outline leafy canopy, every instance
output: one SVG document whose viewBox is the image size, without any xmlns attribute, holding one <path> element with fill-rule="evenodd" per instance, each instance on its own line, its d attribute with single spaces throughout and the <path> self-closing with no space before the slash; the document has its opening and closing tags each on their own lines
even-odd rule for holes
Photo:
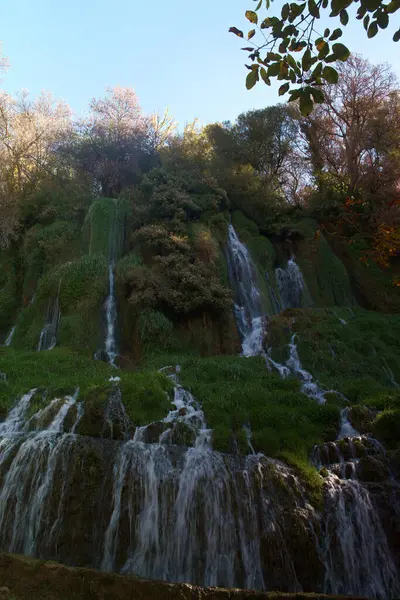
<svg viewBox="0 0 400 600">
<path fill-rule="evenodd" d="M 380 29 L 387 29 L 391 15 L 400 9 L 400 0 L 392 0 L 386 3 L 381 0 L 316 0 L 298 1 L 284 4 L 278 16 L 259 18 L 264 0 L 254 0 L 257 4 L 255 11 L 247 10 L 245 14 L 252 27 L 246 36 L 250 45 L 241 49 L 249 53 L 251 64 L 246 66 L 249 70 L 246 80 L 246 89 L 250 89 L 261 79 L 269 86 L 273 77 L 283 82 L 279 89 L 279 96 L 289 92 L 289 101 L 298 100 L 301 112 L 306 116 L 312 112 L 314 103 L 322 103 L 325 95 L 320 87 L 327 83 L 338 83 L 338 72 L 331 64 L 341 61 L 346 61 L 350 54 L 349 48 L 337 40 L 343 35 L 342 27 L 332 29 L 326 28 L 321 36 L 317 31 L 318 21 L 324 12 L 330 11 L 329 17 L 339 18 L 341 26 L 347 26 L 349 19 L 348 9 L 354 4 L 358 4 L 357 19 L 362 20 L 368 38 L 374 37 Z M 229 31 L 244 39 L 244 32 L 232 26 Z M 395 42 L 400 40 L 400 27 L 392 37 Z M 258 32 L 261 43 L 250 41 L 255 37 Z M 271 0 L 265 0 L 266 10 L 270 8 Z"/>
</svg>

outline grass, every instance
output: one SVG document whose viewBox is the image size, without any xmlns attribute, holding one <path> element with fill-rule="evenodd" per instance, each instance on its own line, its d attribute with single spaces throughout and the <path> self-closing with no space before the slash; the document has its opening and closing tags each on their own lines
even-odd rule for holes
<svg viewBox="0 0 400 600">
<path fill-rule="evenodd" d="M 202 405 L 208 424 L 214 431 L 214 446 L 217 450 L 232 451 L 235 436 L 241 450 L 247 452 L 242 426 L 249 424 L 253 434 L 253 444 L 256 450 L 271 456 L 280 457 L 285 452 L 293 452 L 306 459 L 315 444 L 335 436 L 338 422 L 339 409 L 335 404 L 319 405 L 299 392 L 299 382 L 295 379 L 281 379 L 278 374 L 268 372 L 262 358 L 220 357 L 210 358 L 185 358 L 182 363 L 182 380 L 185 386 L 189 387 Z"/>
<path fill-rule="evenodd" d="M 80 390 L 80 399 L 108 397 L 106 396 L 112 385 L 108 381 L 111 376 L 119 375 L 121 379 L 120 385 L 125 406 L 129 416 L 135 424 L 140 425 L 165 417 L 171 406 L 167 393 L 171 388 L 171 382 L 166 376 L 149 367 L 141 371 L 123 372 L 117 371 L 105 363 L 91 359 L 65 349 L 59 349 L 43 352 L 20 352 L 7 348 L 0 348 L 0 368 L 7 376 L 6 382 L 0 381 L 0 413 L 4 416 L 19 396 L 33 388 L 37 388 L 47 391 L 46 397 L 48 401 L 55 397 L 73 393 L 78 386 Z"/>
</svg>

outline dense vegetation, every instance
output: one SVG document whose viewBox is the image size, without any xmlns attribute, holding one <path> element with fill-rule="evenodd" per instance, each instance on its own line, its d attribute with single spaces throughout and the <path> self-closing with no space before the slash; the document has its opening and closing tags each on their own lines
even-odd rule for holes
<svg viewBox="0 0 400 600">
<path fill-rule="evenodd" d="M 327 87 L 327 102 L 306 119 L 297 109 L 279 105 L 239 115 L 235 122 L 216 123 L 200 129 L 194 122 L 178 134 L 171 116 L 143 116 L 132 89 L 107 90 L 105 98 L 91 102 L 91 114 L 85 122 L 72 124 L 68 109 L 45 95 L 32 103 L 27 97 L 0 96 L 1 165 L 0 208 L 0 333 L 4 341 L 15 324 L 12 347 L 0 350 L 0 368 L 8 378 L 0 381 L 0 406 L 3 416 L 17 396 L 34 387 L 49 391 L 44 400 L 79 389 L 88 406 L 81 433 L 99 436 L 101 429 L 92 426 L 111 389 L 112 367 L 92 358 L 104 341 L 104 303 L 108 288 L 108 263 L 113 261 L 118 303 L 119 366 L 123 368 L 121 386 L 126 410 L 136 426 L 164 418 L 170 407 L 170 381 L 155 370 L 164 365 L 180 363 L 183 381 L 200 400 L 213 433 L 216 450 L 248 452 L 244 425 L 252 428 L 254 450 L 282 457 L 305 471 L 312 446 L 335 438 L 343 399 L 333 393 L 324 407 L 301 393 L 299 381 L 267 371 L 263 358 L 241 359 L 226 257 L 228 224 L 232 222 L 241 240 L 247 244 L 256 268 L 265 312 L 270 315 L 266 340 L 276 360 L 285 361 L 290 334 L 297 333 L 299 354 L 305 368 L 326 388 L 344 393 L 360 415 L 365 406 L 378 410 L 366 425 L 397 454 L 400 407 L 396 379 L 400 379 L 398 313 L 400 309 L 400 109 L 398 85 L 387 66 L 373 66 L 358 56 L 343 64 L 340 84 Z M 299 307 L 281 312 L 271 298 L 280 296 L 274 269 L 284 267 L 294 253 L 308 286 Z M 61 316 L 57 325 L 57 349 L 36 353 L 41 331 L 56 301 Z"/>
</svg>

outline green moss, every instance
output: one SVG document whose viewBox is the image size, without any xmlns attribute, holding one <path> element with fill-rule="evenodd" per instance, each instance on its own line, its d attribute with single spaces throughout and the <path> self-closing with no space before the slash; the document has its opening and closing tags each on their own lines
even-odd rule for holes
<svg viewBox="0 0 400 600">
<path fill-rule="evenodd" d="M 323 499 L 323 484 L 324 486 L 323 477 L 326 475 L 320 474 L 314 466 L 310 464 L 306 457 L 293 453 L 283 452 L 280 457 L 295 469 L 298 474 L 308 493 L 308 496 L 311 504 L 317 508 L 323 509 L 324 500 Z"/>
<path fill-rule="evenodd" d="M 14 323 L 14 319 L 20 300 L 20 291 L 18 269 L 18 260 L 17 253 L 15 249 L 5 250 L 0 252 L 0 333 L 5 337 L 8 331 Z"/>
<path fill-rule="evenodd" d="M 101 255 L 106 258 L 118 259 L 123 253 L 127 246 L 127 240 L 126 231 L 128 230 L 131 217 L 131 205 L 128 199 L 124 199 L 100 198 L 93 203 L 90 208 L 86 218 L 83 232 L 85 244 L 89 255 Z"/>
<path fill-rule="evenodd" d="M 25 235 L 22 250 L 22 256 L 24 267 L 24 273 L 23 292 L 25 297 L 30 298 L 36 290 L 37 284 L 43 273 L 46 273 L 54 267 L 73 259 L 80 254 L 80 249 L 79 230 L 75 224 L 65 221 L 57 221 L 47 226 L 36 225 L 27 231 Z"/>
<path fill-rule="evenodd" d="M 61 316 L 57 339 L 58 346 L 68 346 L 74 349 L 93 352 L 99 345 L 101 306 L 107 292 L 107 264 L 104 258 L 100 256 L 85 256 L 78 260 L 67 262 L 48 271 L 39 281 L 35 302 L 22 310 L 19 314 L 13 344 L 16 348 L 33 350 L 37 347 L 41 331 L 45 323 L 49 300 L 58 298 Z"/>
<path fill-rule="evenodd" d="M 315 221 L 306 219 L 299 222 L 297 226 L 302 229 L 305 237 L 296 246 L 296 261 L 301 269 L 313 302 L 314 307 L 340 306 L 354 306 L 355 304 L 348 273 L 340 258 L 333 253 L 329 244 L 319 229 Z"/>
<path fill-rule="evenodd" d="M 377 416 L 372 425 L 372 434 L 388 448 L 392 450 L 398 450 L 400 447 L 400 409 L 388 409 L 385 410 Z"/>
</svg>

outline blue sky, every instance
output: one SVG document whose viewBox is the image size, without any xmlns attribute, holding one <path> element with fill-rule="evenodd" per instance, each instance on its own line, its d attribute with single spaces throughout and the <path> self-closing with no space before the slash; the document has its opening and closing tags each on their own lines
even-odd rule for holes
<svg viewBox="0 0 400 600">
<path fill-rule="evenodd" d="M 247 72 L 243 65 L 247 55 L 239 49 L 244 44 L 227 30 L 231 25 L 250 30 L 243 11 L 254 7 L 254 0 L 205 0 L 195 3 L 185 0 L 69 0 L 65 2 L 50 0 L 10 0 L 2 9 L 0 35 L 4 54 L 9 58 L 10 68 L 3 77 L 2 88 L 11 93 L 24 88 L 35 95 L 43 89 L 52 91 L 54 95 L 66 101 L 77 114 L 84 114 L 92 96 L 102 96 L 105 87 L 117 85 L 134 87 L 145 113 L 168 107 L 180 124 L 197 117 L 201 123 L 234 119 L 240 112 L 278 102 L 277 87 L 269 88 L 260 82 L 252 91 L 245 90 L 244 81 Z M 342 39 L 353 51 L 361 53 L 373 62 L 390 62 L 400 80 L 400 43 L 392 43 L 392 35 L 399 25 L 390 27 L 371 40 L 367 39 L 360 22 L 352 19 Z M 271 9 L 279 10 L 283 2 L 275 0 Z M 327 19 L 320 26 L 332 26 L 333 19 Z"/>
</svg>

